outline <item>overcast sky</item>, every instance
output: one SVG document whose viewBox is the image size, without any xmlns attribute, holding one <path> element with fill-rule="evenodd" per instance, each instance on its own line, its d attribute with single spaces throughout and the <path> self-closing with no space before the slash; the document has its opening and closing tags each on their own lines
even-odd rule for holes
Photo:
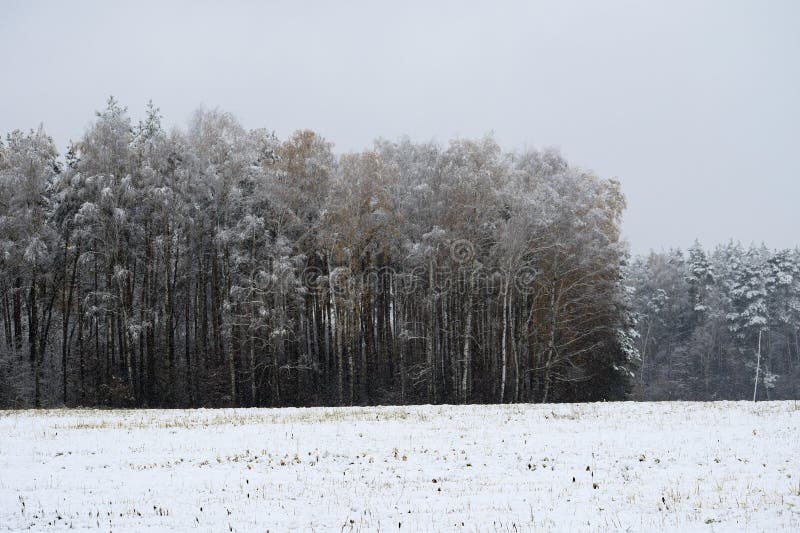
<svg viewBox="0 0 800 533">
<path fill-rule="evenodd" d="M 246 127 L 268 127 L 283 137 L 298 128 L 313 128 L 334 142 L 338 152 L 367 148 L 376 136 L 442 141 L 492 132 L 504 147 L 557 147 L 574 164 L 620 180 L 629 202 L 623 230 L 634 252 L 690 245 L 696 237 L 709 246 L 732 239 L 790 248 L 800 243 L 800 1 L 533 2 L 196 2 L 45 2 L 0 0 L 0 132 L 43 124 L 61 147 L 81 134 L 111 93 L 138 119 L 149 98 L 161 108 L 168 126 L 183 126 L 197 105 L 231 110 Z"/>
</svg>

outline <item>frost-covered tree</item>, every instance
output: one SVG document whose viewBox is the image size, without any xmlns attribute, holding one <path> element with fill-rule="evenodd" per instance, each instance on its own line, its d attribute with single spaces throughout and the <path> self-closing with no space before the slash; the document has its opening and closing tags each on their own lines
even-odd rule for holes
<svg viewBox="0 0 800 533">
<path fill-rule="evenodd" d="M 57 158 L 58 154 L 52 139 L 40 128 L 27 134 L 17 129 L 8 135 L 0 160 L 0 229 L 3 236 L 3 252 L 4 288 L 12 293 L 12 317 L 6 317 L 6 322 L 13 322 L 14 340 L 11 344 L 16 349 L 21 349 L 23 328 L 22 303 L 25 299 L 27 311 L 28 354 L 33 376 L 33 402 L 38 407 L 41 403 L 41 388 L 42 368 L 58 282 L 53 256 L 57 238 L 51 225 L 52 208 L 48 192 L 61 169 Z"/>
</svg>

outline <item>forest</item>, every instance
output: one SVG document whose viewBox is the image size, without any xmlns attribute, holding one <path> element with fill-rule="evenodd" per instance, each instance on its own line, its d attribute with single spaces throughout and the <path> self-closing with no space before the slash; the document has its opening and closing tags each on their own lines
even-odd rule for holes
<svg viewBox="0 0 800 533">
<path fill-rule="evenodd" d="M 0 406 L 217 407 L 598 401 L 632 399 L 736 399 L 763 398 L 799 397 L 800 253 L 729 244 L 707 252 L 700 246 L 632 258 L 619 232 L 626 201 L 618 182 L 571 165 L 555 150 L 504 151 L 491 136 L 446 143 L 376 140 L 370 150 L 336 155 L 332 142 L 307 129 L 281 139 L 267 129 L 246 130 L 229 112 L 198 109 L 185 129 L 165 130 L 159 110 L 150 104 L 137 124 L 112 97 L 84 133 L 61 154 L 44 129 L 9 132 L 0 148 Z"/>
<path fill-rule="evenodd" d="M 633 295 L 633 307 L 637 320 L 637 347 L 640 356 L 635 396 L 655 400 L 675 400 L 798 399 L 800 393 L 800 250 L 770 250 L 763 246 L 744 246 L 732 241 L 708 252 L 696 241 L 687 251 L 673 250 L 636 258 L 627 270 L 627 279 Z"/>
</svg>

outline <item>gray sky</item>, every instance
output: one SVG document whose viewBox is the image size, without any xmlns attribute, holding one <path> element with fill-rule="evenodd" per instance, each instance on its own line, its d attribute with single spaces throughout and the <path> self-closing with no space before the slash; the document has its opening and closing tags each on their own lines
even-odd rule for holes
<svg viewBox="0 0 800 533">
<path fill-rule="evenodd" d="M 233 111 L 246 127 L 268 127 L 283 136 L 298 128 L 314 128 L 334 142 L 338 151 L 364 149 L 377 135 L 393 139 L 405 133 L 418 140 L 479 136 L 491 130 L 506 148 L 557 146 L 572 163 L 621 180 L 629 205 L 623 228 L 634 252 L 691 244 L 696 237 L 709 246 L 731 239 L 764 242 L 772 248 L 800 245 L 800 2 L 790 1 L 532 2 L 200 2 L 45 2 L 0 0 L 0 132 L 43 124 L 61 147 L 81 134 L 112 93 L 138 118 L 150 97 L 161 109 L 168 125 L 183 125 L 199 104 Z"/>
</svg>

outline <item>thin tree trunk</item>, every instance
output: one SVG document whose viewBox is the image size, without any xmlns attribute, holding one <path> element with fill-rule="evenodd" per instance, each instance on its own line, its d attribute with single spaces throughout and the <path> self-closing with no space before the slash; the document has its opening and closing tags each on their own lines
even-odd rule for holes
<svg viewBox="0 0 800 533">
<path fill-rule="evenodd" d="M 34 404 L 37 408 L 41 406 L 40 395 L 40 362 L 38 344 L 38 303 L 37 284 L 38 266 L 36 261 L 33 262 L 31 277 L 31 286 L 29 296 L 30 319 L 29 324 L 29 355 L 33 368 L 35 385 L 34 398 Z"/>
<path fill-rule="evenodd" d="M 191 270 L 188 270 L 185 279 L 185 294 L 184 317 L 185 335 L 184 333 L 185 343 L 185 359 L 186 369 L 187 391 L 190 407 L 194 407 L 195 402 L 194 395 L 194 388 L 193 369 L 190 340 L 191 340 L 191 318 L 190 314 L 191 302 Z M 187 270 L 189 263 L 189 257 L 187 251 Z"/>
<path fill-rule="evenodd" d="M 466 315 L 464 331 L 463 360 L 463 364 L 461 390 L 461 399 L 463 403 L 468 403 L 470 399 L 469 383 L 471 372 L 472 317 L 473 311 L 472 295 L 474 288 L 474 276 L 471 275 L 469 290 L 466 299 Z"/>
<path fill-rule="evenodd" d="M 757 397 L 758 384 L 759 380 L 760 365 L 761 357 L 761 348 L 762 330 L 759 330 L 758 340 L 757 357 L 757 364 L 755 378 L 753 398 L 753 402 L 755 402 Z"/>
<path fill-rule="evenodd" d="M 501 381 L 499 403 L 505 403 L 505 394 L 507 371 L 507 344 L 508 300 L 508 289 L 509 281 L 507 278 L 504 284 L 502 300 L 502 304 L 503 308 L 502 313 L 501 355 L 502 359 L 501 374 Z"/>
<path fill-rule="evenodd" d="M 85 363 L 84 340 L 84 317 L 82 299 L 81 285 L 79 281 L 76 288 L 78 306 L 77 310 L 78 316 L 78 346 L 79 368 L 80 394 L 80 405 L 85 406 L 86 395 L 85 384 Z"/>
<path fill-rule="evenodd" d="M 435 383 L 436 377 L 435 364 L 434 341 L 435 303 L 436 299 L 434 281 L 434 263 L 432 259 L 429 264 L 429 283 L 428 287 L 429 295 L 429 314 L 427 322 L 428 331 L 427 332 L 427 338 L 426 363 L 429 374 L 428 379 L 428 400 L 431 404 L 436 402 L 436 390 Z"/>
<path fill-rule="evenodd" d="M 67 403 L 67 361 L 69 349 L 68 336 L 67 332 L 72 308 L 73 295 L 77 273 L 77 266 L 80 255 L 80 250 L 76 248 L 76 253 L 73 265 L 71 279 L 68 292 L 66 283 L 64 286 L 64 290 L 62 294 L 62 392 L 62 399 L 65 406 Z M 69 238 L 65 239 L 64 258 L 65 267 L 64 277 L 66 281 L 67 254 Z"/>
<path fill-rule="evenodd" d="M 22 281 L 20 277 L 15 277 L 14 288 L 12 295 L 12 297 L 14 340 L 14 347 L 16 352 L 20 353 L 22 349 L 22 303 L 21 299 L 22 287 Z"/>
<path fill-rule="evenodd" d="M 510 316 L 509 323 L 509 341 L 511 345 L 512 358 L 514 370 L 514 384 L 513 397 L 512 401 L 515 403 L 519 401 L 520 378 L 520 367 L 517 347 L 515 321 L 516 313 L 513 312 L 513 291 L 509 293 L 508 302 L 508 310 Z"/>
</svg>

